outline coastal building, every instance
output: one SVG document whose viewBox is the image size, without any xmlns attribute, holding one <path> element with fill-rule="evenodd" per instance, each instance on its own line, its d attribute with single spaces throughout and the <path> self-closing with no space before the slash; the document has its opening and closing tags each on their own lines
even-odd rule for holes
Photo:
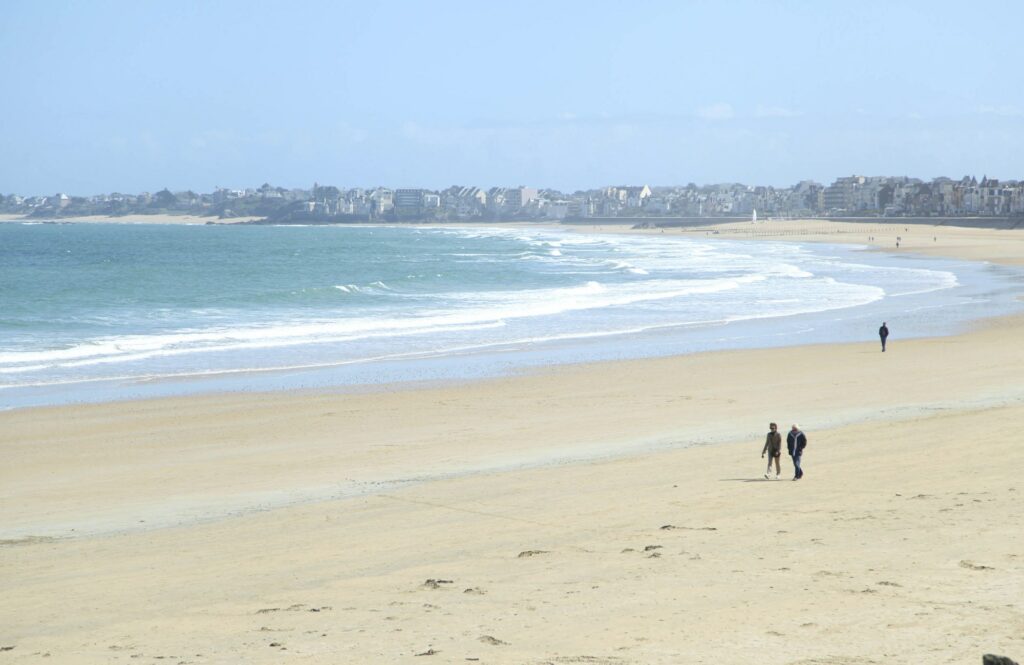
<svg viewBox="0 0 1024 665">
<path fill-rule="evenodd" d="M 370 194 L 369 198 L 373 205 L 373 209 L 376 214 L 385 214 L 391 211 L 394 207 L 394 192 L 386 188 L 377 188 Z"/>
<path fill-rule="evenodd" d="M 827 212 L 849 212 L 856 209 L 857 191 L 865 182 L 865 176 L 854 176 L 838 178 L 835 182 L 824 190 L 824 207 Z"/>
<path fill-rule="evenodd" d="M 852 176 L 839 178 L 827 187 L 808 179 L 786 188 L 728 183 L 650 188 L 646 185 L 612 186 L 565 193 L 557 190 L 522 187 L 485 189 L 457 184 L 442 191 L 407 188 L 341 189 L 314 183 L 312 189 L 272 187 L 268 182 L 258 188 L 232 189 L 218 187 L 209 193 L 163 191 L 133 195 L 114 193 L 75 198 L 62 193 L 44 197 L 23 197 L 13 194 L 0 198 L 0 212 L 41 216 L 58 213 L 62 216 L 128 214 L 164 209 L 172 212 L 226 216 L 227 212 L 263 215 L 271 219 L 288 220 L 293 212 L 316 216 L 326 222 L 361 219 L 550 219 L 629 216 L 688 216 L 749 215 L 756 209 L 760 218 L 820 214 L 862 216 L 982 216 L 1003 217 L 1024 215 L 1024 181 L 966 176 L 960 179 L 938 177 L 928 182 L 904 176 Z"/>
<path fill-rule="evenodd" d="M 549 201 L 542 207 L 546 219 L 564 219 L 569 215 L 571 204 L 569 201 L 563 200 L 559 200 L 555 201 Z"/>
<path fill-rule="evenodd" d="M 506 200 L 505 196 L 506 188 L 494 187 L 486 192 L 487 211 L 494 215 L 500 215 L 504 208 Z"/>
<path fill-rule="evenodd" d="M 1013 215 L 1024 215 L 1024 183 L 1018 182 L 1014 182 L 1012 187 L 1008 187 L 1008 214 Z"/>
<path fill-rule="evenodd" d="M 943 178 L 934 179 L 930 185 L 932 193 L 932 200 L 936 213 L 946 215 L 953 214 L 954 210 L 953 206 L 955 183 L 949 178 Z"/>
<path fill-rule="evenodd" d="M 646 201 L 643 207 L 645 212 L 655 214 L 667 214 L 670 209 L 670 202 L 664 197 L 653 197 L 653 196 L 646 199 Z"/>
<path fill-rule="evenodd" d="M 395 189 L 393 199 L 394 209 L 398 218 L 403 219 L 414 219 L 419 217 L 422 212 L 422 208 L 423 198 L 425 191 L 421 189 L 403 189 Z"/>
<path fill-rule="evenodd" d="M 627 208 L 638 208 L 642 207 L 645 201 L 652 195 L 652 191 L 648 185 L 638 186 L 624 187 L 624 197 Z"/>
<path fill-rule="evenodd" d="M 537 199 L 539 191 L 535 188 L 521 187 L 507 189 L 504 194 L 505 208 L 511 212 L 515 212 L 524 207 L 531 201 Z"/>
<path fill-rule="evenodd" d="M 881 209 L 880 200 L 882 193 L 883 188 L 887 186 L 889 178 L 883 177 L 864 177 L 860 185 L 853 188 L 852 193 L 852 204 L 848 209 L 854 211 L 876 211 Z"/>
</svg>

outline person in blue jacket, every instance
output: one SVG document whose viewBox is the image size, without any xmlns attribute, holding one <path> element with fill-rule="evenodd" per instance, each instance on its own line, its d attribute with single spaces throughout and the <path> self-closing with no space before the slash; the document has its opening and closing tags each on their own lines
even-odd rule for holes
<svg viewBox="0 0 1024 665">
<path fill-rule="evenodd" d="M 788 452 L 792 459 L 794 465 L 795 473 L 793 480 L 798 480 L 802 478 L 804 474 L 801 465 L 803 452 L 807 444 L 807 438 L 797 424 L 793 424 L 787 438 L 787 444 Z"/>
</svg>

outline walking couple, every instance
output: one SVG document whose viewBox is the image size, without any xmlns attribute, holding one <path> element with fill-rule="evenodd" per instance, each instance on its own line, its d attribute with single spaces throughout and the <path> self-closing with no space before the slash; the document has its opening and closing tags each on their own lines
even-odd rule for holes
<svg viewBox="0 0 1024 665">
<path fill-rule="evenodd" d="M 778 431 L 777 424 L 773 422 L 770 426 L 770 430 L 767 434 L 762 454 L 763 459 L 768 454 L 768 463 L 764 477 L 769 480 L 773 461 L 775 466 L 775 479 L 779 478 L 781 471 L 780 459 L 781 455 L 781 435 Z M 807 444 L 807 438 L 797 424 L 793 424 L 787 438 L 787 444 L 788 452 L 792 459 L 795 471 L 794 481 L 802 478 L 804 474 L 801 465 L 803 451 Z"/>
</svg>

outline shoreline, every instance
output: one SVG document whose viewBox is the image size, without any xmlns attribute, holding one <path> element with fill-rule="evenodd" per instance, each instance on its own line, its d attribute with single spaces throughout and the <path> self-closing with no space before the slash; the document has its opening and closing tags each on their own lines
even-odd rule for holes
<svg viewBox="0 0 1024 665">
<path fill-rule="evenodd" d="M 610 232 L 638 233 L 724 231 L 730 233 L 742 233 L 744 229 L 757 228 L 755 235 L 770 234 L 794 234 L 802 227 L 813 223 L 817 228 L 803 235 L 820 234 L 823 227 L 831 233 L 865 233 L 872 229 L 904 230 L 907 234 L 925 235 L 932 231 L 1018 231 L 1024 224 L 1024 217 L 914 217 L 910 218 L 888 217 L 810 217 L 780 219 L 767 218 L 755 222 L 746 218 L 716 217 L 664 218 L 660 217 L 551 219 L 519 220 L 425 220 L 346 222 L 314 221 L 294 224 L 298 226 L 345 226 L 349 225 L 412 226 L 551 227 L 565 229 L 601 228 Z M 268 218 L 258 216 L 244 216 L 225 218 L 204 215 L 159 213 L 155 214 L 97 215 L 36 218 L 26 215 L 0 214 L 0 223 L 57 224 L 103 223 L 108 224 L 175 224 L 198 225 L 208 224 L 227 225 L 263 222 Z M 288 222 L 272 223 L 287 226 Z"/>
<path fill-rule="evenodd" d="M 0 215 L 0 224 L 7 223 L 34 224 L 109 224 L 132 225 L 158 225 L 162 224 L 177 225 L 204 225 L 208 224 L 227 225 L 248 222 L 262 218 L 253 216 L 222 219 L 211 216 L 161 214 L 112 216 L 98 215 L 74 217 L 34 218 L 26 216 L 8 215 Z"/>
<path fill-rule="evenodd" d="M 1021 221 L 979 217 L 975 218 L 917 218 L 903 222 L 898 218 L 875 218 L 851 219 L 809 218 L 785 220 L 743 221 L 696 218 L 694 224 L 634 229 L 634 220 L 614 224 L 604 217 L 592 225 L 582 220 L 566 223 L 550 220 L 526 221 L 457 221 L 410 223 L 379 223 L 384 226 L 480 226 L 550 228 L 579 232 L 589 230 L 603 233 L 712 235 L 741 240 L 774 239 L 791 241 L 865 245 L 878 250 L 993 263 L 1018 266 L 1024 264 L 1024 233 L 1019 233 Z M 0 216 L 0 223 L 73 224 L 99 223 L 133 225 L 157 224 L 202 225 L 212 222 L 218 225 L 244 224 L 263 218 L 243 217 L 221 220 L 205 216 L 159 214 L 155 215 L 74 217 L 37 220 L 22 216 Z M 945 225 L 956 221 L 971 222 L 969 226 Z M 992 241 L 997 235 L 1000 243 L 995 246 Z M 899 248 L 895 245 L 897 237 L 901 239 Z M 653 225 L 659 218 L 649 218 Z"/>
<path fill-rule="evenodd" d="M 855 363 L 881 357 L 874 342 L 835 343 L 714 351 L 672 356 L 533 367 L 512 375 L 483 378 L 290 391 L 212 393 L 93 403 L 36 406 L 0 412 L 5 437 L 0 438 L 0 450 L 30 455 L 30 465 L 42 472 L 64 466 L 60 450 L 39 447 L 46 440 L 76 439 L 76 431 L 62 422 L 85 423 L 101 432 L 115 426 L 120 438 L 101 446 L 105 456 L 116 460 L 119 445 L 140 438 L 152 438 L 138 462 L 147 466 L 172 463 L 198 468 L 201 452 L 182 448 L 175 429 L 160 431 L 172 414 L 201 423 L 199 439 L 209 439 L 219 413 L 241 431 L 221 440 L 221 447 L 231 440 L 231 453 L 252 461 L 289 463 L 291 474 L 219 491 L 218 476 L 201 481 L 190 473 L 164 478 L 176 498 L 168 507 L 159 505 L 165 489 L 134 494 L 131 499 L 95 505 L 88 519 L 50 518 L 45 522 L 14 510 L 0 527 L 0 541 L 106 535 L 216 521 L 303 504 L 355 498 L 397 487 L 466 477 L 656 455 L 671 450 L 723 444 L 756 437 L 759 419 L 727 417 L 737 401 L 764 402 L 753 385 L 735 385 L 736 367 L 754 368 L 744 373 L 754 384 L 785 386 L 786 396 L 775 401 L 780 405 L 805 400 L 800 418 L 827 429 L 905 421 L 948 410 L 978 411 L 1024 404 L 1024 384 L 1013 385 L 1024 364 L 995 367 L 954 387 L 920 385 L 913 370 L 932 350 L 957 349 L 962 353 L 956 366 L 942 370 L 943 376 L 959 377 L 989 355 L 982 347 L 1024 331 L 1024 313 L 979 320 L 968 332 L 936 337 L 890 340 L 890 346 L 902 350 L 899 362 L 908 378 L 895 378 L 872 394 L 822 403 L 818 369 L 814 380 L 781 378 L 791 364 L 824 368 L 838 358 L 843 370 L 833 378 L 834 392 L 842 382 L 864 387 L 879 365 Z M 466 448 L 463 455 L 438 464 L 420 450 L 392 464 L 371 463 L 346 469 L 349 476 L 341 482 L 287 460 L 305 447 L 252 452 L 244 449 L 245 438 L 287 437 L 274 412 L 280 411 L 288 423 L 319 423 L 306 451 L 343 460 L 348 453 L 329 451 L 339 404 L 374 424 L 359 427 L 363 443 L 371 449 L 396 436 L 379 414 L 413 411 L 433 434 L 447 429 L 446 404 L 459 403 L 458 412 L 482 413 L 492 409 L 495 419 L 513 423 L 519 411 L 536 415 L 541 402 L 533 395 L 546 395 L 555 403 L 544 411 L 558 411 L 563 401 L 574 419 L 583 411 L 594 424 L 569 435 L 565 424 L 554 432 L 536 430 L 511 453 L 491 447 Z M 664 414 L 658 405 L 638 402 L 650 383 L 666 404 L 704 403 L 710 424 L 695 414 Z M 678 376 L 730 374 L 704 388 L 673 390 Z M 614 423 L 620 417 L 603 413 L 609 404 L 630 404 L 635 430 Z M 589 386 L 605 383 L 614 376 L 614 385 L 596 391 Z M 128 472 L 122 469 L 109 471 L 114 478 Z M 978 388 L 1000 385 L 998 393 Z M 584 403 L 588 394 L 595 394 L 593 405 Z M 429 448 L 446 448 L 434 440 Z"/>
<path fill-rule="evenodd" d="M 911 291 L 911 297 L 873 305 L 875 313 L 840 314 L 839 324 L 829 323 L 829 309 L 791 314 L 763 328 L 775 318 L 762 312 L 749 320 L 716 321 L 706 326 L 654 326 L 577 338 L 575 348 L 556 337 L 527 352 L 517 350 L 515 337 L 476 347 L 467 346 L 455 352 L 435 351 L 367 359 L 341 356 L 328 363 L 283 364 L 254 367 L 209 365 L 203 372 L 179 368 L 165 375 L 132 374 L 147 368 L 121 372 L 122 376 L 87 376 L 23 386 L 14 385 L 0 389 L 0 401 L 7 411 L 50 405 L 118 402 L 190 395 L 206 396 L 229 393 L 290 392 L 296 390 L 344 393 L 386 391 L 391 384 L 436 385 L 488 380 L 524 372 L 543 371 L 544 367 L 668 357 L 728 349 L 780 348 L 811 344 L 851 342 L 858 338 L 841 330 L 863 330 L 865 317 L 896 318 L 899 307 L 921 307 L 939 302 Z M 958 306 L 959 301 L 985 297 L 995 305 L 970 305 L 968 319 L 916 324 L 899 332 L 904 339 L 952 335 L 968 328 L 975 321 L 1019 308 L 1007 298 L 1012 283 L 988 269 L 940 264 L 937 259 L 965 260 L 961 239 L 944 235 L 940 250 L 930 256 L 910 250 L 912 258 L 936 258 L 935 263 L 876 261 L 877 265 L 957 271 L 962 282 L 948 303 Z M 824 230 L 814 222 L 789 222 L 789 226 L 765 228 L 744 223 L 714 229 L 715 239 L 789 241 L 794 243 L 825 242 L 836 246 L 828 253 L 842 252 L 845 261 L 858 265 L 872 261 L 857 256 L 868 244 L 849 231 L 846 223 Z M 592 229 L 553 227 L 545 224 L 517 226 L 575 232 L 653 236 L 662 230 L 597 227 Z M 682 229 L 689 237 L 711 232 L 705 229 Z M 889 257 L 899 254 L 875 246 Z M 853 251 L 838 249 L 849 245 L 858 248 Z"/>
<path fill-rule="evenodd" d="M 3 476 L 2 529 L 0 565 L 14 571 L 0 618 L 11 662 L 33 662 L 46 652 L 62 663 L 91 663 L 131 657 L 210 662 L 278 663 L 284 655 L 322 662 L 401 662 L 432 651 L 439 662 L 644 664 L 690 662 L 850 665 L 927 658 L 932 662 L 970 662 L 986 651 L 1020 657 L 1024 536 L 1019 506 L 1024 455 L 1014 433 L 1024 426 L 1024 314 L 985 320 L 959 335 L 908 340 L 892 338 L 884 355 L 875 341 L 711 352 L 671 357 L 551 367 L 496 379 L 359 393 L 227 394 L 0 412 L 0 449 L 9 461 Z M 766 421 L 801 422 L 810 439 L 802 482 L 764 481 L 760 452 Z M 948 238 L 941 251 L 989 252 L 987 259 L 1015 259 L 1001 235 L 990 235 L 987 251 L 979 238 Z M 360 495 L 331 498 L 345 486 L 372 489 Z M 69 533 L 99 523 L 121 527 Z M 53 540 L 55 524 L 74 537 Z"/>
<path fill-rule="evenodd" d="M 734 222 L 677 228 L 635 229 L 612 225 L 592 227 L 601 232 L 706 236 L 749 241 L 766 240 L 863 245 L 873 250 L 895 254 L 918 254 L 932 257 L 985 262 L 1010 266 L 1024 265 L 1024 231 L 1016 229 L 977 227 L 904 225 L 887 219 L 883 223 L 867 220 L 860 222 L 805 219 L 799 220 L 752 222 Z M 900 237 L 900 247 L 894 245 Z"/>
</svg>

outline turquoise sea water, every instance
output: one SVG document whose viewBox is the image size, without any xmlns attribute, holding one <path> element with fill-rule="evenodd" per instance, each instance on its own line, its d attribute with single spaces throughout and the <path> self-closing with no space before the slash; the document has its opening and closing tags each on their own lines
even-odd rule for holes
<svg viewBox="0 0 1024 665">
<path fill-rule="evenodd" d="M 732 241 L 682 235 L 603 235 L 559 229 L 323 226 L 318 227 L 0 224 L 0 408 L 217 390 L 254 390 L 353 385 L 394 381 L 453 379 L 500 374 L 533 365 L 676 354 L 712 349 L 860 340 L 873 344 L 879 322 L 888 321 L 894 338 L 950 333 L 976 318 L 1015 311 L 1021 276 L 1018 271 L 986 265 L 874 253 L 847 246 Z"/>
</svg>

